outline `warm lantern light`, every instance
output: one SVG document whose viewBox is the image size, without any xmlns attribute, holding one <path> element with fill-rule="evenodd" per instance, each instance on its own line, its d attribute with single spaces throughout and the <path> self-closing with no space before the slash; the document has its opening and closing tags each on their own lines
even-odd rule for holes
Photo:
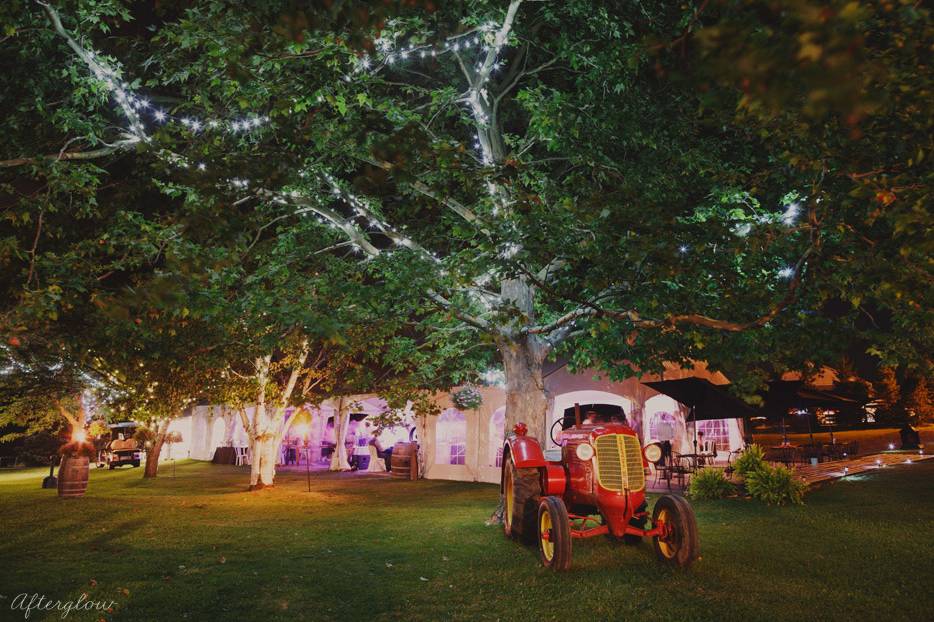
<svg viewBox="0 0 934 622">
<path fill-rule="evenodd" d="M 894 445 L 893 443 L 889 443 L 888 448 L 890 450 L 894 450 Z"/>
<path fill-rule="evenodd" d="M 86 441 L 87 437 L 86 433 L 84 429 L 79 429 L 74 431 L 72 438 L 73 441 L 79 443 L 83 443 Z"/>
</svg>

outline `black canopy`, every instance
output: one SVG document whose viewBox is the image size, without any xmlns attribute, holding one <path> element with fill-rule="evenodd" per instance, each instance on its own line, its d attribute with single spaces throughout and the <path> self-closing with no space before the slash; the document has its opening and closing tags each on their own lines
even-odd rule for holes
<svg viewBox="0 0 934 622">
<path fill-rule="evenodd" d="M 733 418 L 748 418 L 756 415 L 757 411 L 742 401 L 732 396 L 720 386 L 713 384 L 707 380 L 695 377 L 690 377 L 682 379 L 642 383 L 666 395 L 691 408 L 692 412 L 688 420 L 703 420 Z"/>
</svg>

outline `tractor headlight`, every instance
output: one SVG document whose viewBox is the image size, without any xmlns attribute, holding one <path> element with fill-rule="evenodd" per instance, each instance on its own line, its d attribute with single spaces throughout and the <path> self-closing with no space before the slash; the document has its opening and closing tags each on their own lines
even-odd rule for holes
<svg viewBox="0 0 934 622">
<path fill-rule="evenodd" d="M 583 461 L 588 461 L 592 459 L 595 452 L 593 447 L 588 443 L 582 443 L 577 446 L 576 450 L 576 454 L 579 459 Z"/>
<path fill-rule="evenodd" d="M 662 455 L 662 450 L 660 445 L 656 443 L 652 443 L 644 447 L 643 451 L 645 457 L 649 462 L 656 463 L 661 459 Z"/>
</svg>

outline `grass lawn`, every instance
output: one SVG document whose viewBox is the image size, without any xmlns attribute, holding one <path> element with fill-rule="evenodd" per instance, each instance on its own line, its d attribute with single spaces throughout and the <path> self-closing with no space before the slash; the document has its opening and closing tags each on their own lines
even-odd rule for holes
<svg viewBox="0 0 934 622">
<path fill-rule="evenodd" d="M 308 494 L 303 473 L 282 475 L 276 489 L 247 494 L 243 469 L 183 461 L 176 476 L 143 482 L 140 470 L 94 471 L 86 498 L 65 501 L 39 488 L 43 470 L 0 473 L 0 620 L 24 618 L 9 605 L 23 591 L 65 600 L 87 592 L 90 598 L 118 601 L 110 620 L 519 620 L 873 620 L 924 620 L 934 614 L 934 463 L 901 466 L 829 485 L 809 495 L 803 508 L 767 508 L 751 501 L 731 500 L 696 504 L 703 557 L 688 572 L 669 570 L 656 563 L 649 543 L 633 548 L 613 545 L 601 538 L 574 542 L 574 566 L 568 574 L 556 575 L 539 566 L 535 551 L 505 540 L 499 529 L 482 525 L 497 499 L 498 487 L 465 483 L 315 476 Z M 29 620 L 58 620 L 60 614 L 33 612 Z M 71 612 L 67 620 L 99 619 L 82 612 Z"/>
</svg>

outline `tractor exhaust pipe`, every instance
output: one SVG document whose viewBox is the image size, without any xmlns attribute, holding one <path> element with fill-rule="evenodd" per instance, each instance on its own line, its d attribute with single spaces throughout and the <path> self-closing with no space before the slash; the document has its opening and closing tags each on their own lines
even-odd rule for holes
<svg viewBox="0 0 934 622">
<path fill-rule="evenodd" d="M 576 428 L 580 428 L 582 423 L 579 403 L 574 403 L 575 425 Z"/>
</svg>

